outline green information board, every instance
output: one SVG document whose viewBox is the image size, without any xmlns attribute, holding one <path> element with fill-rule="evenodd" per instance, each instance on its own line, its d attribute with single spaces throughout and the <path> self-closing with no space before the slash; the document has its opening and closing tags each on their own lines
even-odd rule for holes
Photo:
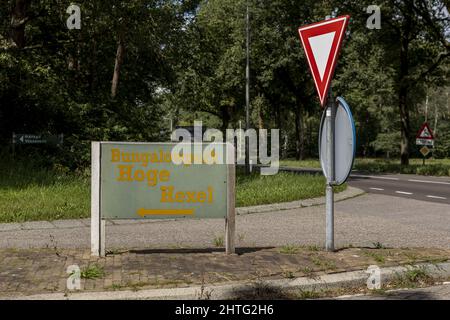
<svg viewBox="0 0 450 320">
<path fill-rule="evenodd" d="M 172 150 L 176 144 L 170 143 L 155 144 L 149 143 L 117 143 L 101 142 L 100 147 L 100 209 L 102 219 L 162 219 L 185 218 L 227 218 L 227 191 L 228 167 L 225 163 L 219 164 L 205 164 L 203 158 L 195 164 L 185 164 L 177 165 L 172 158 Z M 222 152 L 226 153 L 226 145 L 221 143 Z M 216 153 L 208 150 L 210 156 L 214 157 Z M 199 149 L 205 151 L 205 144 Z M 191 154 L 194 161 L 194 147 Z"/>
</svg>

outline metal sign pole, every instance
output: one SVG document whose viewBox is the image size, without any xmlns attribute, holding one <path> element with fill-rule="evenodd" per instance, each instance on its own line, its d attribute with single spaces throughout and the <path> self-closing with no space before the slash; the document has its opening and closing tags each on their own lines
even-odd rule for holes
<svg viewBox="0 0 450 320">
<path fill-rule="evenodd" d="M 334 251 L 334 193 L 333 186 L 335 183 L 335 125 L 336 109 L 336 105 L 333 100 L 332 96 L 332 92 L 331 87 L 328 93 L 328 100 L 326 114 L 326 121 L 328 122 L 327 143 L 327 164 L 328 168 L 329 176 L 327 180 L 326 195 L 326 251 Z"/>
</svg>

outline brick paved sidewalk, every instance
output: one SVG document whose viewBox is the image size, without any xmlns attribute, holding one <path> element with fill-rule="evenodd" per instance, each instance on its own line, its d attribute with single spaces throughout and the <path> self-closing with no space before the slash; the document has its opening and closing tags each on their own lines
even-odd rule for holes
<svg viewBox="0 0 450 320">
<path fill-rule="evenodd" d="M 377 265 L 381 267 L 416 263 L 445 261 L 450 259 L 450 249 L 387 249 L 347 248 L 334 253 L 328 253 L 314 246 L 308 247 L 287 246 L 279 248 L 241 248 L 236 255 L 227 256 L 220 249 L 182 249 L 119 251 L 111 252 L 104 258 L 91 257 L 89 251 L 84 249 L 60 249 L 56 248 L 38 249 L 0 249 L 0 297 L 9 297 L 42 293 L 67 292 L 66 284 L 68 276 L 67 269 L 70 265 L 78 265 L 82 272 L 81 291 L 102 291 L 131 289 L 135 290 L 157 288 L 184 287 L 192 285 L 227 283 L 239 281 L 255 281 L 265 279 L 279 279 L 305 276 L 312 277 L 322 274 L 366 269 L 370 265 Z"/>
</svg>

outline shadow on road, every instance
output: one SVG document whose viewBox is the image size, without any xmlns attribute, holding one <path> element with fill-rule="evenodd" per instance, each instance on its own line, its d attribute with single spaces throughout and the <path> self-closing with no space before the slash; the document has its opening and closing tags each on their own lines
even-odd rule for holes
<svg viewBox="0 0 450 320">
<path fill-rule="evenodd" d="M 129 253 L 142 254 L 179 254 L 200 253 L 224 253 L 226 249 L 222 248 L 175 248 L 173 249 L 169 248 L 164 249 L 146 249 L 130 250 Z M 236 249 L 236 254 L 240 255 L 248 253 L 258 252 L 258 251 L 274 249 L 276 247 L 241 247 Z M 114 253 L 117 254 L 122 254 L 126 252 Z"/>
</svg>

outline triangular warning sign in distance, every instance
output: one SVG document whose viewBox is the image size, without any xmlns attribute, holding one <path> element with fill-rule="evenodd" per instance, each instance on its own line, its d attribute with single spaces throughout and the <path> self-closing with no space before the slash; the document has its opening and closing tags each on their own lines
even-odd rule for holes
<svg viewBox="0 0 450 320">
<path fill-rule="evenodd" d="M 434 140 L 434 138 L 433 133 L 428 124 L 429 123 L 424 123 L 418 133 L 416 138 L 419 139 Z"/>
<path fill-rule="evenodd" d="M 348 15 L 335 18 L 304 26 L 299 28 L 300 37 L 314 80 L 322 107 L 325 105 L 329 88 L 334 72 L 341 47 L 344 36 L 350 18 Z"/>
</svg>

